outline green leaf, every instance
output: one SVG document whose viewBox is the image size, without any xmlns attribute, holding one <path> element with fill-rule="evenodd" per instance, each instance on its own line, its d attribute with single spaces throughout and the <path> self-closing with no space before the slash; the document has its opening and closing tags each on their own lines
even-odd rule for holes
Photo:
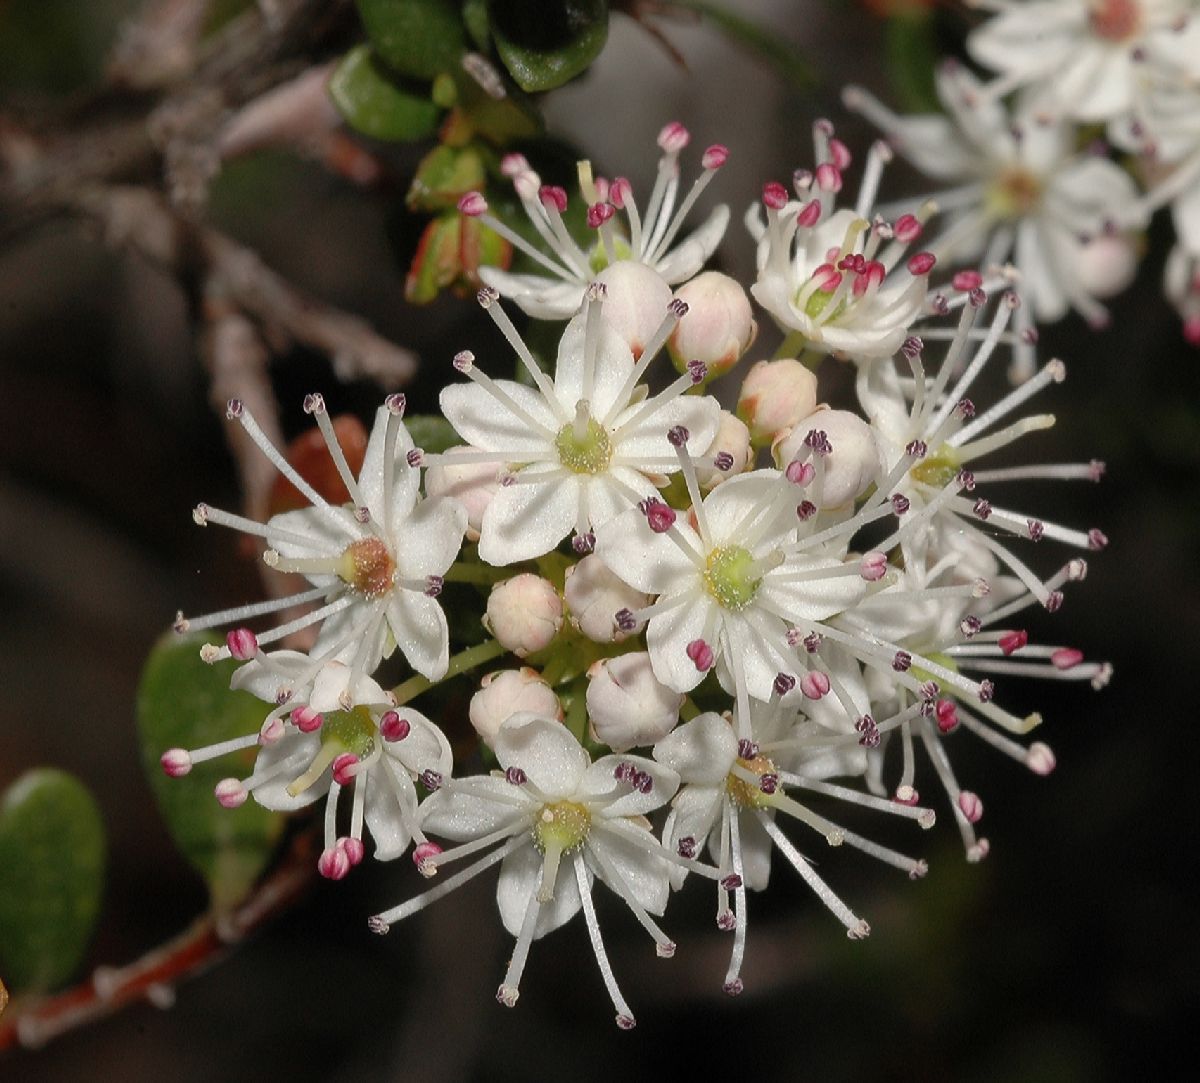
<svg viewBox="0 0 1200 1083">
<path fill-rule="evenodd" d="M 428 454 L 440 454 L 448 448 L 462 443 L 461 439 L 447 420 L 439 415 L 411 415 L 405 417 L 405 424 L 415 446 L 420 448 Z"/>
<path fill-rule="evenodd" d="M 608 27 L 608 0 L 494 0 L 489 5 L 490 25 L 498 54 L 517 84 L 527 92 L 545 91 L 560 86 L 586 69 L 596 58 L 605 44 Z"/>
<path fill-rule="evenodd" d="M 0 968 L 15 991 L 43 992 L 65 983 L 80 964 L 92 932 L 102 897 L 106 845 L 100 812 L 90 793 L 78 780 L 60 770 L 43 768 L 27 772 L 8 789 L 0 806 L 0 868 L 5 888 L 0 893 Z"/>
<path fill-rule="evenodd" d="M 357 5 L 369 39 L 380 57 L 393 69 L 403 75 L 431 81 L 438 73 L 457 69 L 466 46 L 465 35 L 460 6 L 448 0 L 357 0 Z"/>
<path fill-rule="evenodd" d="M 462 8 L 462 16 L 464 24 L 474 44 L 480 51 L 487 52 L 490 47 L 490 29 L 487 8 L 487 0 L 464 0 Z"/>
<path fill-rule="evenodd" d="M 415 141 L 427 138 L 436 132 L 441 110 L 429 98 L 416 95 L 405 90 L 372 52 L 369 46 L 358 46 L 343 57 L 330 80 L 329 89 L 333 101 L 352 128 L 367 136 L 384 141 Z"/>
<path fill-rule="evenodd" d="M 931 11 L 896 14 L 887 21 L 885 47 L 888 72 L 900 103 L 906 112 L 935 113 L 942 111 L 935 87 L 935 71 L 939 60 L 940 52 L 936 39 L 935 26 Z"/>
<path fill-rule="evenodd" d="M 483 160 L 479 152 L 471 147 L 459 148 L 438 144 L 419 164 L 405 201 L 411 209 L 431 211 L 447 210 L 456 206 L 460 197 L 468 192 L 483 188 L 487 180 Z"/>
<path fill-rule="evenodd" d="M 144 768 L 170 834 L 186 858 L 207 881 L 214 907 L 225 911 L 244 898 L 270 860 L 284 824 L 284 815 L 264 809 L 251 800 L 235 810 L 222 807 L 213 796 L 214 786 L 223 778 L 250 774 L 257 752 L 256 746 L 195 765 L 185 777 L 167 778 L 160 765 L 161 754 L 172 747 L 192 749 L 257 732 L 271 706 L 246 692 L 229 690 L 229 680 L 237 664 L 231 660 L 209 665 L 198 657 L 203 637 L 181 638 L 171 632 L 153 648 L 143 672 L 136 705 Z"/>
</svg>

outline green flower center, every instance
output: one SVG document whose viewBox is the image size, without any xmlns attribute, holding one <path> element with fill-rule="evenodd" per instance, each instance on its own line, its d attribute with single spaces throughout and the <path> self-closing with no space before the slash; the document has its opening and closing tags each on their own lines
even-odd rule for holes
<svg viewBox="0 0 1200 1083">
<path fill-rule="evenodd" d="M 936 488 L 943 488 L 953 480 L 959 472 L 962 464 L 955 449 L 944 443 L 933 455 L 927 456 L 918 462 L 910 469 L 910 473 L 915 480 Z"/>
<path fill-rule="evenodd" d="M 937 652 L 931 652 L 924 657 L 951 672 L 958 673 L 958 668 L 952 656 Z M 943 679 L 924 669 L 915 665 L 910 668 L 910 674 L 922 683 L 931 681 L 939 685 L 944 685 Z"/>
<path fill-rule="evenodd" d="M 374 751 L 378 728 L 367 708 L 363 706 L 358 706 L 349 711 L 338 711 L 325 714 L 321 731 L 323 744 L 332 745 L 343 751 L 351 752 L 361 759 L 366 758 Z"/>
<path fill-rule="evenodd" d="M 585 806 L 571 801 L 560 801 L 543 807 L 533 826 L 533 841 L 537 850 L 544 854 L 548 851 L 569 854 L 579 849 L 585 842 L 590 832 L 591 814 Z"/>
<path fill-rule="evenodd" d="M 606 472 L 612 459 L 612 444 L 608 432 L 588 414 L 586 426 L 580 426 L 578 420 L 567 424 L 557 434 L 555 445 L 561 464 L 575 473 L 595 475 Z"/>
<path fill-rule="evenodd" d="M 986 207 L 994 217 L 1002 219 L 1016 219 L 1026 216 L 1038 206 L 1042 192 L 1042 183 L 1039 178 L 1022 168 L 1012 168 L 1004 171 L 989 187 L 985 199 Z"/>
<path fill-rule="evenodd" d="M 740 808 L 761 809 L 771 807 L 773 799 L 758 786 L 730 772 L 727 776 L 725 784 L 727 794 Z M 759 755 L 752 759 L 738 758 L 736 764 L 760 778 L 766 774 L 777 774 L 777 769 L 773 762 L 765 756 Z"/>
<path fill-rule="evenodd" d="M 753 601 L 762 578 L 752 554 L 741 546 L 729 545 L 714 549 L 709 554 L 704 575 L 705 586 L 712 597 L 726 610 L 737 611 L 743 609 Z"/>
<path fill-rule="evenodd" d="M 589 266 L 593 273 L 598 274 L 613 262 L 635 259 L 635 253 L 626 239 L 618 234 L 610 241 L 612 256 L 611 261 L 603 243 L 598 240 L 589 254 L 588 260 Z"/>
</svg>

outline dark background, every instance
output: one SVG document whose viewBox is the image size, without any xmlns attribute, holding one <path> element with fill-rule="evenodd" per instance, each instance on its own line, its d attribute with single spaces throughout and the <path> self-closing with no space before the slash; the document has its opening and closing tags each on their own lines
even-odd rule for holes
<svg viewBox="0 0 1200 1083">
<path fill-rule="evenodd" d="M 719 991 L 729 943 L 712 928 L 712 896 L 695 886 L 674 904 L 665 924 L 681 944 L 675 960 L 661 962 L 620 905 L 598 902 L 618 978 L 640 1021 L 633 1034 L 617 1032 L 580 921 L 535 945 L 516 1011 L 493 1001 L 510 945 L 494 917 L 494 878 L 485 878 L 380 940 L 367 931 L 364 917 L 419 889 L 410 864 L 366 866 L 341 885 L 323 884 L 226 963 L 181 987 L 171 1011 L 140 1005 L 38 1052 L 8 1055 L 0 1073 L 12 1080 L 286 1078 L 295 1080 L 572 1078 L 762 1074 L 798 1079 L 1112 1080 L 1155 1077 L 1188 1048 L 1200 968 L 1194 924 L 1197 822 L 1191 757 L 1200 545 L 1200 376 L 1159 288 L 1170 228 L 1156 221 L 1138 284 L 1113 305 L 1113 328 L 1097 335 L 1073 318 L 1043 332 L 1044 354 L 1068 361 L 1069 381 L 1038 399 L 1060 422 L 1024 445 L 1046 461 L 1107 460 L 1104 484 L 1028 485 L 1020 503 L 1073 526 L 1101 525 L 1112 542 L 1059 614 L 1030 628 L 1115 663 L 1110 688 L 1005 683 L 1005 704 L 1041 710 L 1060 766 L 1046 781 L 964 739 L 951 748 L 960 781 L 983 794 L 991 858 L 967 867 L 948 816 L 924 843 L 932 872 L 919 884 L 849 853 L 830 853 L 820 870 L 874 929 L 869 941 L 852 944 L 781 861 L 769 895 L 752 899 L 745 995 L 731 1002 Z M 110 830 L 110 869 L 105 907 L 90 964 L 123 964 L 180 930 L 204 907 L 203 887 L 172 849 L 139 766 L 132 705 L 143 657 L 178 607 L 200 612 L 258 593 L 228 533 L 195 531 L 188 514 L 198 499 L 235 507 L 234 476 L 174 283 L 68 225 L 54 225 L 0 251 L 0 788 L 33 764 L 60 764 L 92 787 Z M 788 92 L 771 71 L 701 27 L 671 31 L 692 70 L 682 71 L 631 24 L 615 22 L 610 47 L 592 73 L 547 101 L 552 128 L 644 186 L 653 172 L 653 132 L 676 116 L 694 129 L 695 145 L 726 141 L 734 155 L 715 188 L 734 208 L 724 265 L 747 281 L 753 253 L 738 219 L 763 182 L 810 160 L 808 124 L 821 111 L 837 118 L 836 85 L 854 79 L 887 94 L 875 25 L 852 5 L 756 1 L 743 7 L 810 53 L 823 75 L 818 92 Z M 498 340 L 461 301 L 416 311 L 402 303 L 403 271 L 386 239 L 392 194 L 365 195 L 288 155 L 263 155 L 230 168 L 215 184 L 210 217 L 311 293 L 364 315 L 426 360 L 414 397 L 430 404 L 455 350 L 497 351 Z M 86 83 L 129 2 L 37 3 L 0 3 L 0 78 L 14 96 Z M 323 359 L 295 352 L 275 364 L 289 423 L 304 391 L 321 386 L 333 407 L 365 408 L 374 390 L 336 387 Z M 862 149 L 869 132 L 845 122 L 846 141 Z M 762 356 L 778 339 L 763 321 Z"/>
</svg>

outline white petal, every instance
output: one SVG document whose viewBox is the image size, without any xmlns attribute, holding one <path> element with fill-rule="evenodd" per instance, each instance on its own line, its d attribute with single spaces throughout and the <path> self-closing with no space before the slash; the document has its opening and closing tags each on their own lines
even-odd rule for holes
<svg viewBox="0 0 1200 1083">
<path fill-rule="evenodd" d="M 584 774 L 591 763 L 588 755 L 568 729 L 561 723 L 523 712 L 512 716 L 502 724 L 493 747 L 502 768 L 519 767 L 542 793 L 554 798 L 570 798 L 577 793 Z"/>
<path fill-rule="evenodd" d="M 353 690 L 349 688 L 349 679 L 352 673 L 351 667 L 343 662 L 334 660 L 326 663 L 319 669 L 314 679 L 308 705 L 317 712 L 343 711 L 342 698 L 347 693 L 356 704 L 381 704 L 386 702 L 387 697 L 382 688 L 370 677 L 360 676 Z"/>
<path fill-rule="evenodd" d="M 596 418 L 607 417 L 635 362 L 629 347 L 607 321 L 601 320 L 597 326 L 596 354 L 593 365 L 593 384 L 588 400 L 591 415 Z M 573 411 L 576 403 L 585 398 L 584 391 L 586 328 L 586 316 L 582 312 L 567 325 L 559 344 L 554 384 L 561 401 Z"/>
<path fill-rule="evenodd" d="M 517 414 L 505 403 L 495 397 L 482 386 L 474 383 L 458 383 L 447 386 L 440 393 L 439 400 L 443 414 L 466 443 L 475 448 L 487 450 L 521 452 L 537 449 L 552 451 L 551 434 L 562 428 L 557 416 L 538 391 L 509 380 L 495 380 L 496 385 L 523 411 L 540 424 L 543 428 L 531 428 L 527 419 Z"/>
<path fill-rule="evenodd" d="M 654 268 L 671 286 L 681 283 L 697 274 L 718 246 L 727 226 L 730 214 L 728 206 L 723 204 L 715 207 L 703 224 L 682 240 L 677 242 L 663 257 L 654 264 Z"/>
<path fill-rule="evenodd" d="M 556 547 L 574 528 L 578 516 L 581 487 L 578 475 L 566 473 L 558 464 L 538 464 L 521 470 L 519 483 L 499 487 L 482 518 L 479 552 L 481 559 L 491 564 L 502 566 L 543 555 Z M 544 474 L 545 480 L 528 480 Z"/>
<path fill-rule="evenodd" d="M 646 814 L 667 803 L 675 793 L 679 784 L 679 776 L 673 769 L 640 756 L 616 754 L 600 758 L 585 772 L 578 791 L 581 799 L 609 794 L 614 790 L 626 788 L 624 783 L 617 783 L 614 773 L 620 764 L 629 763 L 637 770 L 650 775 L 653 783 L 648 794 L 635 789 L 597 811 L 597 817 L 604 818 L 628 817 Z"/>
<path fill-rule="evenodd" d="M 383 754 L 398 761 L 397 773 L 409 773 L 418 776 L 429 769 L 446 778 L 451 774 L 453 763 L 451 748 L 443 732 L 423 715 L 409 707 L 397 708 L 397 713 L 410 724 L 410 731 L 402 740 L 390 742 L 384 741 Z"/>
<path fill-rule="evenodd" d="M 771 864 L 772 840 L 755 815 L 740 814 L 739 823 L 744 882 L 748 889 L 758 891 L 765 890 L 768 885 Z"/>
<path fill-rule="evenodd" d="M 737 758 L 737 740 L 732 728 L 724 718 L 714 712 L 707 712 L 680 726 L 655 745 L 653 751 L 654 758 L 676 772 L 685 783 L 717 786 L 723 783 Z"/>
<path fill-rule="evenodd" d="M 442 788 L 430 795 L 420 806 L 421 825 L 424 832 L 456 842 L 469 841 L 506 827 L 516 828 L 519 821 L 531 819 L 536 804 L 504 779 L 478 775 L 470 779 L 471 793 Z M 522 804 L 513 804 L 514 794 L 523 798 Z"/>
<path fill-rule="evenodd" d="M 275 703 L 277 694 L 281 689 L 293 689 L 297 678 L 311 665 L 308 656 L 297 651 L 282 650 L 270 653 L 271 664 L 269 668 L 256 659 L 252 659 L 236 669 L 230 680 L 230 689 L 242 690 L 268 702 Z M 285 669 L 285 674 L 276 673 L 276 667 Z"/>
<path fill-rule="evenodd" d="M 654 852 L 660 846 L 649 830 L 645 831 L 646 849 L 641 848 L 617 832 L 592 829 L 584 859 L 603 881 L 617 891 L 616 885 L 610 884 L 607 875 L 587 850 L 595 850 L 620 878 L 624 888 L 650 914 L 661 915 L 665 910 L 670 891 L 669 868 L 666 860 Z"/>
<path fill-rule="evenodd" d="M 358 480 L 363 497 L 374 518 L 381 523 L 385 523 L 384 510 L 385 458 L 386 432 L 390 411 L 381 406 L 377 411 Z M 401 422 L 396 433 L 393 454 L 394 465 L 390 507 L 393 522 L 407 514 L 416 499 L 419 483 L 419 471 L 410 467 L 407 462 L 407 454 L 414 446 L 406 427 Z M 384 524 L 389 531 L 392 524 Z"/>
<path fill-rule="evenodd" d="M 394 552 L 398 571 L 401 577 L 420 580 L 432 575 L 443 575 L 454 561 L 461 547 L 467 524 L 467 510 L 461 503 L 451 498 L 435 497 L 420 502 L 403 522 L 398 524 L 393 534 Z"/>
<path fill-rule="evenodd" d="M 647 626 L 646 641 L 655 677 L 676 692 L 688 692 L 703 680 L 705 673 L 700 671 L 686 652 L 688 645 L 703 636 L 708 617 L 716 605 L 707 594 L 697 590 L 695 599 L 652 618 Z M 716 643 L 709 646 L 716 650 Z"/>
<path fill-rule="evenodd" d="M 666 845 L 673 851 L 677 851 L 679 840 L 689 838 L 695 840 L 698 852 L 703 847 L 705 840 L 720 822 L 725 795 L 724 780 L 719 785 L 705 785 L 695 784 L 684 787 L 675 798 L 673 805 L 673 817 Z"/>
<path fill-rule="evenodd" d="M 374 857 L 383 861 L 392 860 L 402 855 L 408 847 L 411 837 L 408 825 L 415 822 L 417 814 L 417 795 L 411 780 L 403 770 L 392 771 L 385 762 L 381 761 L 355 783 L 367 786 L 364 809 L 365 823 L 375 845 Z M 392 777 L 384 777 L 384 771 L 389 771 Z"/>
<path fill-rule="evenodd" d="M 274 811 L 289 812 L 309 806 L 328 791 L 331 777 L 328 769 L 314 784 L 295 796 L 287 793 L 287 786 L 307 769 L 320 751 L 321 743 L 319 734 L 303 734 L 297 731 L 291 731 L 275 744 L 261 748 L 255 763 L 255 775 L 265 775 L 282 762 L 294 758 L 295 768 L 285 771 L 252 790 L 253 798 L 263 807 Z"/>
<path fill-rule="evenodd" d="M 438 680 L 445 674 L 448 664 L 448 628 L 445 615 L 436 599 L 411 590 L 397 590 L 387 606 L 388 625 L 406 660 L 419 673 L 431 680 Z"/>
<path fill-rule="evenodd" d="M 647 594 L 672 593 L 700 581 L 697 565 L 687 557 L 669 536 L 652 531 L 641 511 L 634 508 L 614 518 L 597 531 L 595 552 L 610 570 L 633 588 Z M 674 527 L 698 554 L 701 548 L 697 534 L 679 517 Z"/>
<path fill-rule="evenodd" d="M 537 319 L 554 320 L 571 318 L 578 310 L 583 300 L 586 285 L 581 281 L 569 281 L 530 274 L 515 274 L 502 271 L 496 267 L 481 266 L 479 270 L 480 278 L 488 285 L 498 290 L 503 297 L 510 299 L 528 315 Z"/>
<path fill-rule="evenodd" d="M 518 936 L 531 896 L 540 888 L 543 858 L 531 844 L 518 849 L 502 860 L 497 891 L 497 903 L 505 929 L 513 936 Z M 564 857 L 559 867 L 552 900 L 540 905 L 534 936 L 539 938 L 566 923 L 582 906 L 570 857 Z"/>
<path fill-rule="evenodd" d="M 758 600 L 795 620 L 823 620 L 856 604 L 865 593 L 866 584 L 859 575 L 844 575 L 822 579 L 789 582 L 780 578 L 791 571 L 835 570 L 844 566 L 840 562 L 830 559 L 793 556 L 778 568 L 766 574 L 759 587 Z"/>
</svg>

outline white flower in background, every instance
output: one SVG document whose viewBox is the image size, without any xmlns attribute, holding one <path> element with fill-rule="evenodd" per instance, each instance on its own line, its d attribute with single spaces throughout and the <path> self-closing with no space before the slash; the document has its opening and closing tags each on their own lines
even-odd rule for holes
<svg viewBox="0 0 1200 1083">
<path fill-rule="evenodd" d="M 663 153 L 643 216 L 634 199 L 630 182 L 623 177 L 610 181 L 592 175 L 590 162 L 582 161 L 578 167 L 580 192 L 587 205 L 587 224 L 598 236 L 591 249 L 581 248 L 568 232 L 563 220 L 569 197 L 563 188 L 545 185 L 520 154 L 510 154 L 502 161 L 502 171 L 509 177 L 529 219 L 541 238 L 541 247 L 532 244 L 489 213 L 482 193 L 470 192 L 458 202 L 461 213 L 478 218 L 544 270 L 542 274 L 508 273 L 492 267 L 479 268 L 483 281 L 511 299 L 527 314 L 542 319 L 566 319 L 576 314 L 588 286 L 604 268 L 618 261 L 637 261 L 654 271 L 670 286 L 697 275 L 722 238 L 729 216 L 728 208 L 720 204 L 697 230 L 677 242 L 678 234 L 693 205 L 728 156 L 725 146 L 711 145 L 702 155 L 703 172 L 676 208 L 679 191 L 679 155 L 691 139 L 683 125 L 671 122 L 660 131 L 657 142 Z M 620 211 L 627 221 L 624 233 L 618 229 Z"/>
<path fill-rule="evenodd" d="M 514 1006 L 531 943 L 564 924 L 582 908 L 596 959 L 622 1029 L 632 1028 L 635 1020 L 617 985 L 603 945 L 592 899 L 593 880 L 599 879 L 620 898 L 655 941 L 658 955 L 670 958 L 676 947 L 651 917 L 664 913 L 669 893 L 668 858 L 674 858 L 647 829 L 643 816 L 666 803 L 676 791 L 679 777 L 670 769 L 638 756 L 610 755 L 591 763 L 587 753 L 561 723 L 521 713 L 502 724 L 494 745 L 502 773 L 446 781 L 422 806 L 424 830 L 461 844 L 443 852 L 429 851 L 424 870 L 431 875 L 450 862 L 495 845 L 490 853 L 428 892 L 370 919 L 371 928 L 380 933 L 497 863 L 501 866 L 496 898 L 504 926 L 517 940 L 497 998 L 503 1005 Z"/>
<path fill-rule="evenodd" d="M 1116 294 L 1131 281 L 1137 266 L 1137 239 L 1128 232 L 1142 223 L 1136 212 L 1138 189 L 1127 172 L 1103 156 L 1076 153 L 1076 128 L 1026 95 L 1011 113 L 963 66 L 947 61 L 936 72 L 936 87 L 946 115 L 898 116 L 860 87 L 847 87 L 842 96 L 847 107 L 866 116 L 885 133 L 893 149 L 928 176 L 951 187 L 927 194 L 939 206 L 938 232 L 928 245 L 938 260 L 951 266 L 977 265 L 989 269 L 1011 259 L 1019 274 L 1018 289 L 1029 304 L 1028 316 L 1041 321 L 1057 321 L 1072 307 L 1095 325 L 1104 326 L 1108 314 L 1096 298 Z M 1104 260 L 1096 260 L 1094 249 L 1102 250 Z"/>
<path fill-rule="evenodd" d="M 654 758 L 675 771 L 683 782 L 664 830 L 664 843 L 684 857 L 692 858 L 707 844 L 719 870 L 717 922 L 722 929 L 734 929 L 734 944 L 723 987 L 731 996 L 742 992 L 741 970 L 747 933 L 747 890 L 762 891 L 768 886 L 772 845 L 780 851 L 818 897 L 842 923 L 853 940 L 869 935 L 869 925 L 850 911 L 790 841 L 775 820 L 780 812 L 817 831 L 831 847 L 846 843 L 904 871 L 914 878 L 925 875 L 925 863 L 874 843 L 831 822 L 786 791 L 790 786 L 918 821 L 926 829 L 935 821 L 931 810 L 891 802 L 825 781 L 822 771 L 806 761 L 804 749 L 810 743 L 795 705 L 785 707 L 777 698 L 768 704 L 754 703 L 747 737 L 738 738 L 731 720 L 714 713 L 703 714 L 679 727 L 653 747 Z M 680 886 L 685 870 L 676 869 L 675 886 Z"/>
<path fill-rule="evenodd" d="M 319 659 L 336 658 L 349 664 L 351 696 L 361 678 L 371 673 L 396 644 L 410 666 L 429 679 L 440 679 L 448 666 L 448 633 L 445 615 L 436 600 L 445 574 L 460 550 L 468 518 L 459 502 L 446 498 L 418 499 L 420 453 L 413 445 L 402 420 L 405 397 L 393 394 L 378 411 L 358 479 L 351 474 L 320 395 L 308 395 L 304 409 L 316 418 L 332 459 L 352 501 L 352 507 L 333 506 L 325 500 L 283 459 L 239 400 L 230 402 L 227 417 L 237 421 L 275 466 L 314 506 L 277 515 L 264 525 L 202 504 L 193 512 L 197 524 L 218 523 L 267 540 L 264 562 L 279 571 L 303 573 L 314 586 L 296 595 L 190 619 L 178 616 L 175 629 L 182 632 L 242 621 L 301 604 L 324 601 L 320 607 L 257 638 L 263 646 L 319 621 L 323 623 L 312 655 Z M 206 652 L 207 660 L 214 661 L 231 655 L 228 647 Z"/>
<path fill-rule="evenodd" d="M 1028 87 L 1040 106 L 1082 122 L 1104 122 L 1127 114 L 1135 105 L 1143 72 L 1168 70 L 1183 80 L 1200 77 L 1200 33 L 1194 0 L 968 0 L 973 6 L 997 13 L 968 35 L 967 48 L 974 60 L 1000 74 L 986 92 L 996 99 L 1019 87 Z"/>
<path fill-rule="evenodd" d="M 922 340 L 914 336 L 905 343 L 897 360 L 884 359 L 858 369 L 857 395 L 877 437 L 884 479 L 879 488 L 888 495 L 898 516 L 910 529 L 899 539 L 906 567 L 921 568 L 942 558 L 945 535 L 960 535 L 969 547 L 996 558 L 1049 608 L 1061 603 L 1005 542 L 996 537 L 997 529 L 1033 543 L 1049 538 L 1081 549 L 1100 550 L 1108 541 L 1100 530 L 1079 531 L 997 505 L 975 492 L 976 486 L 1032 479 L 1100 479 L 1104 464 L 1037 464 L 982 470 L 975 463 L 1030 433 L 1053 426 L 1053 414 L 1029 415 L 998 425 L 1046 386 L 1066 379 L 1063 362 L 1052 359 L 1035 375 L 981 412 L 967 395 L 1001 341 L 1010 314 L 1019 302 L 1009 294 L 997 306 L 991 324 L 981 336 L 972 332 L 987 298 L 976 288 L 963 308 L 957 328 L 936 368 L 927 368 Z"/>
<path fill-rule="evenodd" d="M 717 432 L 720 408 L 715 398 L 683 394 L 704 378 L 703 365 L 695 365 L 658 395 L 647 398 L 639 381 L 686 307 L 676 302 L 664 313 L 658 334 L 635 365 L 628 347 L 602 317 L 604 288 L 592 289 L 584 310 L 568 324 L 561 339 L 553 382 L 543 373 L 497 302 L 494 291 L 481 290 L 481 301 L 511 343 L 536 384 L 533 388 L 511 381 L 490 379 L 478 370 L 470 353 L 458 354 L 454 365 L 474 382 L 448 386 L 440 393 L 441 410 L 473 451 L 457 453 L 454 462 L 503 462 L 509 468 L 482 517 L 479 553 L 484 562 L 505 565 L 547 554 L 574 530 L 577 549 L 587 551 L 594 529 L 653 493 L 678 466 L 665 432 L 676 425 L 688 426 L 696 453 L 707 447 Z"/>
<path fill-rule="evenodd" d="M 869 153 L 855 209 L 835 209 L 835 200 L 851 157 L 844 145 L 832 137 L 832 125 L 823 120 L 814 124 L 815 171 L 798 170 L 793 177 L 794 200 L 779 182 L 765 184 L 762 198 L 766 221 L 758 204 L 751 207 L 745 221 L 757 244 L 758 279 L 750 292 L 784 329 L 801 334 L 808 348 L 858 360 L 888 355 L 897 349 L 925 306 L 928 276 L 937 261 L 929 252 L 919 252 L 901 262 L 909 245 L 920 236 L 924 219 L 932 213 L 932 205 L 888 223 L 881 218 L 870 219 L 881 173 L 891 153 L 883 143 L 875 143 Z"/>
<path fill-rule="evenodd" d="M 1180 244 L 1176 244 L 1168 257 L 1164 273 L 1164 292 L 1179 313 L 1183 322 L 1184 337 L 1194 346 L 1200 346 L 1200 258 L 1192 255 Z"/>
<path fill-rule="evenodd" d="M 808 632 L 833 615 L 856 603 L 867 589 L 865 579 L 876 577 L 857 560 L 844 562 L 836 544 L 857 530 L 858 521 L 806 536 L 798 536 L 806 486 L 817 470 L 802 459 L 789 474 L 763 469 L 728 480 L 701 500 L 691 459 L 682 451 L 686 433 L 676 432 L 671 436 L 679 451 L 692 502 L 693 527 L 661 502 L 649 501 L 613 520 L 597 534 L 596 553 L 622 580 L 658 599 L 644 611 L 617 613 L 618 624 L 631 626 L 646 619 L 646 644 L 657 680 L 683 694 L 697 686 L 713 666 L 734 692 L 742 720 L 750 718 L 749 699 L 769 700 L 780 678 L 788 676 L 798 663 L 790 642 L 798 627 Z"/>
<path fill-rule="evenodd" d="M 391 697 L 374 680 L 362 676 L 352 683 L 351 667 L 334 660 L 316 666 L 308 656 L 290 650 L 263 654 L 246 628 L 228 636 L 236 658 L 251 658 L 233 674 L 230 688 L 244 690 L 274 705 L 257 732 L 196 750 L 172 749 L 162 755 L 163 770 L 173 778 L 187 774 L 195 764 L 244 749 L 259 747 L 253 770 L 246 779 L 227 778 L 216 784 L 216 797 L 227 809 L 242 805 L 249 795 L 265 808 L 283 812 L 297 811 L 325 796 L 324 847 L 317 869 L 328 878 L 341 879 L 364 857 L 364 825 L 374 839 L 376 858 L 390 861 L 406 851 L 411 841 L 426 842 L 419 824 L 415 779 L 431 785 L 451 773 L 451 750 L 441 730 L 413 708 L 392 706 Z M 349 831 L 338 835 L 338 805 L 342 789 L 352 787 Z"/>
<path fill-rule="evenodd" d="M 865 662 L 872 707 L 872 769 L 867 776 L 879 794 L 891 789 L 897 802 L 916 803 L 914 745 L 922 746 L 950 803 L 969 860 L 978 861 L 988 854 L 988 839 L 977 837 L 974 829 L 984 810 L 978 794 L 960 787 L 950 763 L 944 740 L 962 728 L 1038 774 L 1047 775 L 1055 765 L 1054 753 L 1042 742 L 1024 745 L 1013 738 L 1026 735 L 1042 722 L 1037 712 L 1019 718 L 996 704 L 992 676 L 1023 676 L 1047 679 L 1088 680 L 1096 689 L 1105 686 L 1111 674 L 1110 664 L 1085 662 L 1081 651 L 1066 646 L 1030 645 L 1027 630 L 1009 623 L 1010 618 L 1039 600 L 1017 580 L 1002 576 L 991 580 L 989 593 L 975 600 L 962 587 L 957 553 L 951 552 L 929 570 L 907 569 L 895 587 L 876 594 L 836 621 L 839 633 L 851 632 L 847 645 Z M 893 789 L 882 782 L 884 740 L 898 739 L 902 749 L 899 780 Z M 1059 587 L 1086 576 L 1086 562 L 1073 559 L 1046 585 L 1060 597 Z"/>
</svg>

